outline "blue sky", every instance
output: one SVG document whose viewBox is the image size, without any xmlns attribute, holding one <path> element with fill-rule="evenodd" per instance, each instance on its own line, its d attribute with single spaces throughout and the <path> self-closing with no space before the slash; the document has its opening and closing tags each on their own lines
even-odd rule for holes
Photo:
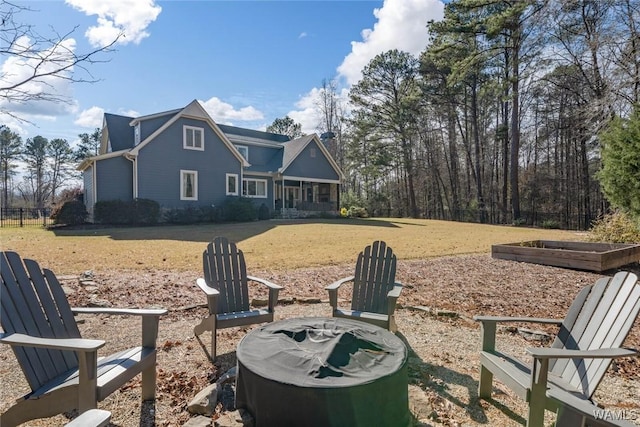
<svg viewBox="0 0 640 427">
<path fill-rule="evenodd" d="M 343 96 L 360 77 L 361 70 L 376 54 L 395 48 L 418 55 L 428 43 L 427 20 L 442 18 L 443 6 L 440 0 L 297 0 L 263 1 L 253 0 L 165 1 L 143 0 L 57 0 L 53 1 L 23 1 L 18 3 L 33 10 L 19 14 L 17 20 L 34 25 L 38 32 L 46 34 L 52 26 L 61 35 L 75 29 L 68 39 L 69 46 L 77 52 L 85 52 L 114 39 L 118 32 L 124 33 L 112 53 L 100 56 L 109 62 L 90 65 L 89 70 L 96 83 L 70 85 L 47 81 L 57 92 L 70 100 L 69 104 L 40 104 L 11 105 L 0 99 L 0 106 L 36 124 L 36 127 L 0 114 L 0 121 L 21 134 L 24 139 L 39 135 L 49 138 L 64 138 L 74 145 L 79 134 L 101 126 L 103 112 L 137 116 L 184 107 L 194 99 L 199 99 L 216 122 L 262 130 L 276 118 L 288 115 L 303 125 L 304 132 L 315 132 L 319 121 L 315 100 L 323 79 L 336 79 Z M 0 79 L 10 80 L 16 64 L 0 56 Z"/>
</svg>

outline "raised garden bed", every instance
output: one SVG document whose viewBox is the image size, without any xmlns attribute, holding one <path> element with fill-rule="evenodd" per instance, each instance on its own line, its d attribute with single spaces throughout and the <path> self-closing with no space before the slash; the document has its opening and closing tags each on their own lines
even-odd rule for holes
<svg viewBox="0 0 640 427">
<path fill-rule="evenodd" d="M 540 240 L 524 242 L 492 245 L 492 257 L 496 258 L 584 270 L 599 272 L 620 267 L 631 263 L 640 261 L 640 244 L 625 244 Z"/>
</svg>

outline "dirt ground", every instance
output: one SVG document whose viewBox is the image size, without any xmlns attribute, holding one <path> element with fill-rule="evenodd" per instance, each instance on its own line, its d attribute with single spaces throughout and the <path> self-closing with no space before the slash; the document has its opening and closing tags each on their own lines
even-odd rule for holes
<svg viewBox="0 0 640 427">
<path fill-rule="evenodd" d="M 409 346 L 410 408 L 418 426 L 519 426 L 525 423 L 526 405 L 499 382 L 494 382 L 494 399 L 488 402 L 477 398 L 479 327 L 471 318 L 474 314 L 509 315 L 562 318 L 579 288 L 596 281 L 600 274 L 493 259 L 488 255 L 472 255 L 399 262 L 397 277 L 405 286 L 400 297 L 397 315 L 399 334 Z M 195 394 L 235 365 L 235 346 L 251 327 L 222 330 L 218 336 L 218 359 L 212 364 L 205 353 L 209 340 L 205 333 L 201 341 L 193 337 L 193 327 L 206 316 L 205 297 L 194 283 L 200 272 L 177 273 L 157 270 L 139 272 L 118 270 L 85 272 L 60 278 L 68 290 L 72 306 L 103 304 L 115 307 L 163 307 L 170 311 L 160 321 L 157 400 L 154 405 L 141 405 L 139 379 L 133 381 L 100 403 L 99 407 L 113 412 L 112 426 L 181 426 L 191 418 L 185 407 Z M 276 319 L 306 316 L 330 316 L 325 286 L 342 277 L 352 274 L 352 265 L 335 266 L 285 271 L 271 270 L 249 271 L 254 275 L 284 286 L 276 311 Z M 596 401 L 608 408 L 625 410 L 640 417 L 640 358 L 627 358 L 613 363 L 595 396 Z M 82 337 L 108 340 L 101 354 L 139 343 L 140 320 L 116 316 L 83 316 L 79 318 Z M 28 390 L 11 352 L 6 346 L 0 346 L 0 411 Z M 525 347 L 547 345 L 545 341 L 533 341 L 512 329 L 499 330 L 498 346 L 525 359 Z M 65 415 L 27 423 L 32 426 L 60 426 L 69 420 Z M 640 322 L 636 322 L 624 346 L 640 348 Z M 212 421 L 231 410 L 232 403 L 219 404 Z M 255 298 L 266 296 L 266 292 L 255 292 Z M 553 414 L 548 413 L 548 424 L 553 423 Z M 626 268 L 638 271 L 637 264 Z M 349 299 L 346 291 L 339 298 Z"/>
</svg>

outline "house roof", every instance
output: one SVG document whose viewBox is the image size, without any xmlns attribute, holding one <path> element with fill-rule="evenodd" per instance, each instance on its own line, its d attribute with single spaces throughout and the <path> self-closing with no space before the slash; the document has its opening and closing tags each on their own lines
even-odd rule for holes
<svg viewBox="0 0 640 427">
<path fill-rule="evenodd" d="M 119 155 L 136 156 L 140 150 L 173 123 L 181 117 L 195 117 L 206 120 L 221 139 L 242 162 L 247 173 L 283 173 L 311 141 L 315 141 L 327 159 L 338 174 L 342 177 L 342 173 L 324 145 L 315 133 L 291 140 L 287 135 L 278 134 L 215 123 L 198 101 L 194 100 L 183 108 L 134 118 L 105 112 L 104 118 L 107 134 L 111 147 L 111 152 L 102 154 L 83 161 L 79 168 L 83 169 L 89 166 L 91 160 L 98 160 Z M 237 150 L 233 144 L 246 144 L 268 147 L 273 150 L 273 156 L 269 160 L 261 164 L 249 164 Z M 159 118 L 164 116 L 170 116 L 158 129 L 135 146 L 134 126 L 138 123 L 146 120 Z"/>
<path fill-rule="evenodd" d="M 171 116 L 176 114 L 182 111 L 184 109 L 173 109 L 175 110 L 170 110 L 158 113 L 150 114 L 151 115 L 140 116 L 135 118 L 131 118 L 130 122 L 130 126 L 134 126 L 139 122 L 145 120 L 154 119 L 160 117 L 171 115 Z"/>
<path fill-rule="evenodd" d="M 133 148 L 134 144 L 134 129 L 129 124 L 133 118 L 125 116 L 107 113 L 105 113 L 104 118 L 109 134 L 109 140 L 112 152 Z"/>
<path fill-rule="evenodd" d="M 248 141 L 253 140 L 264 142 L 282 143 L 290 140 L 290 138 L 286 135 L 277 134 L 273 133 L 260 131 L 249 129 L 241 128 L 222 124 L 218 124 L 219 127 L 223 132 L 231 137 L 231 135 L 235 135 L 241 137 L 247 138 Z"/>
</svg>

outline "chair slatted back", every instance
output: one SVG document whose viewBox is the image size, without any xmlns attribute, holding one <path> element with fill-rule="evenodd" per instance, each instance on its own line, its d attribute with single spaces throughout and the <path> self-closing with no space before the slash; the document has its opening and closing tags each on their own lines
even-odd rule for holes
<svg viewBox="0 0 640 427">
<path fill-rule="evenodd" d="M 52 271 L 46 269 L 42 270 L 34 260 L 22 260 L 16 252 L 0 252 L 0 272 L 1 278 L 0 299 L 1 307 L 0 322 L 5 333 L 17 333 L 44 338 L 80 338 L 80 333 L 63 289 Z M 35 390 L 56 376 L 79 365 L 75 352 L 40 348 L 13 346 L 14 353 L 32 390 Z"/>
<path fill-rule="evenodd" d="M 387 312 L 387 294 L 394 287 L 396 268 L 396 257 L 391 248 L 387 246 L 384 241 L 376 241 L 371 245 L 367 246 L 359 255 L 356 264 L 353 287 L 352 310 L 363 311 L 384 314 Z"/>
<path fill-rule="evenodd" d="M 584 350 L 620 347 L 628 335 L 640 311 L 640 286 L 636 274 L 625 272 L 619 272 L 613 278 L 601 278 L 593 285 L 585 287 L 578 295 L 572 304 L 552 347 Z M 591 397 L 612 361 L 607 359 L 560 359 L 555 361 L 551 367 L 552 371 L 578 388 L 587 396 Z"/>
<path fill-rule="evenodd" d="M 236 244 L 223 237 L 216 237 L 207 247 L 203 254 L 203 269 L 206 282 L 211 287 L 219 291 L 217 313 L 225 313 L 239 312 L 249 310 L 250 306 L 245 259 L 242 251 L 237 248 Z"/>
</svg>

